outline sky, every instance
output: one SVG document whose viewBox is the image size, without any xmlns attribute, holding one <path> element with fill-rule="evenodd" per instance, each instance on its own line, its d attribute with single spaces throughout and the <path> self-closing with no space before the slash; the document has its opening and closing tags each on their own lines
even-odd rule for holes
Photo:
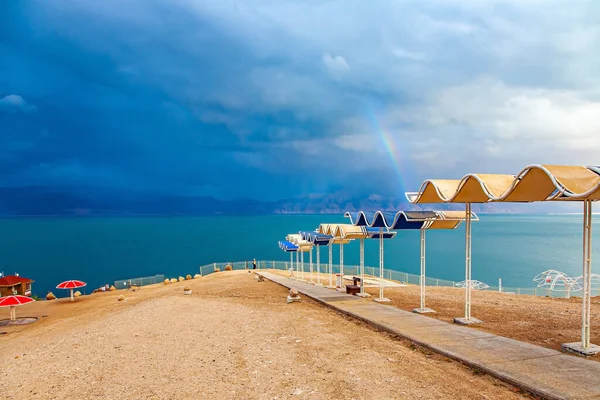
<svg viewBox="0 0 600 400">
<path fill-rule="evenodd" d="M 303 1 L 257 0 L 184 1 L 180 0 L 71 0 L 41 1 L 5 1 L 0 4 L 0 186 L 86 187 L 115 190 L 269 200 L 340 191 L 367 196 L 374 193 L 402 197 L 405 190 L 416 191 L 424 178 L 459 178 L 468 173 L 517 173 L 528 164 L 598 164 L 600 142 L 600 6 L 596 1 L 506 0 L 499 1 L 433 0 L 426 1 L 356 0 Z"/>
</svg>

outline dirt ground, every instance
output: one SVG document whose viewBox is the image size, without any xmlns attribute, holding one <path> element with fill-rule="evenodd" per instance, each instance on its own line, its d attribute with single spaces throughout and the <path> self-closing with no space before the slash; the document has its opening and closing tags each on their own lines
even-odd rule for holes
<svg viewBox="0 0 600 400">
<path fill-rule="evenodd" d="M 0 336 L 0 375 L 3 399 L 89 398 L 124 399 L 192 399 L 204 398 L 227 399 L 366 399 L 525 398 L 517 390 L 479 372 L 391 337 L 304 298 L 301 303 L 285 304 L 286 290 L 271 282 L 258 282 L 244 271 L 214 273 L 198 280 L 143 288 L 138 290 L 101 293 L 81 297 L 73 304 L 66 299 L 39 302 L 19 308 L 16 316 L 37 316 L 41 319 L 32 325 L 1 327 L 6 334 Z M 183 294 L 185 284 L 193 289 L 191 297 Z M 0 318 L 8 317 L 8 310 L 0 310 Z M 125 294 L 126 301 L 117 302 L 119 294 Z"/>
<path fill-rule="evenodd" d="M 492 291 L 472 290 L 472 316 L 483 321 L 482 325 L 473 325 L 472 327 L 503 336 L 553 349 L 560 350 L 562 343 L 577 342 L 581 340 L 581 298 L 566 299 L 501 293 Z M 436 311 L 427 316 L 452 323 L 454 317 L 464 316 L 464 289 L 443 287 L 426 287 L 426 306 Z M 420 291 L 418 285 L 410 285 L 403 287 L 385 289 L 384 295 L 392 301 L 390 304 L 404 310 L 410 311 L 420 305 Z M 591 326 L 591 341 L 596 344 L 600 343 L 600 297 L 592 297 Z M 366 288 L 365 290 L 374 297 L 378 296 L 379 288 Z M 600 354 L 589 359 L 600 361 Z"/>
<path fill-rule="evenodd" d="M 553 349 L 560 350 L 562 343 L 581 341 L 581 298 L 568 299 L 539 297 L 527 295 L 515 295 L 489 291 L 473 290 L 472 295 L 472 317 L 482 320 L 483 324 L 472 327 L 503 336 Z M 454 317 L 464 316 L 464 289 L 456 288 L 427 287 L 426 296 L 426 306 L 436 311 L 428 316 L 452 323 Z M 389 298 L 394 306 L 408 311 L 420 306 L 420 288 L 414 284 L 406 287 L 385 289 L 385 297 Z M 592 299 L 591 336 L 592 343 L 600 343 L 600 298 L 596 297 Z M 366 291 L 373 295 L 378 295 L 378 289 L 370 289 Z M 590 358 L 600 362 L 600 355 Z"/>
</svg>

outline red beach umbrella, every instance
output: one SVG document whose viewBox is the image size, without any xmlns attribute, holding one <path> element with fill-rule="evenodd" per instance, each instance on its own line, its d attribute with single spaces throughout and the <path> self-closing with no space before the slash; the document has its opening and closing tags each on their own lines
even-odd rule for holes
<svg viewBox="0 0 600 400">
<path fill-rule="evenodd" d="M 12 296 L 0 297 L 0 307 L 10 307 L 10 320 L 12 321 L 16 320 L 16 306 L 21 305 L 36 301 L 30 297 L 19 295 L 10 295 Z"/>
<path fill-rule="evenodd" d="M 74 289 L 86 286 L 87 285 L 85 282 L 77 280 L 70 280 L 61 283 L 55 288 L 62 289 L 70 289 L 70 295 L 71 301 L 74 301 L 73 290 Z"/>
</svg>

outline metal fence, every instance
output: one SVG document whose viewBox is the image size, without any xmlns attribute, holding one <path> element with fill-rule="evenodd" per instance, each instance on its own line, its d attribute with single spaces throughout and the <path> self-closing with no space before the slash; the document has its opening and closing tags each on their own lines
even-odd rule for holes
<svg viewBox="0 0 600 400">
<path fill-rule="evenodd" d="M 114 281 L 114 285 L 116 289 L 121 289 L 130 287 L 132 285 L 143 286 L 163 282 L 165 278 L 165 276 L 161 274 L 156 275 L 147 277 L 131 278 L 132 279 L 116 280 Z"/>
<path fill-rule="evenodd" d="M 568 297 L 567 292 L 561 291 L 549 291 L 545 288 L 531 287 L 524 287 L 519 288 L 502 286 L 502 292 L 508 294 L 530 295 L 535 296 L 562 298 Z M 199 267 L 201 275 L 207 275 L 217 271 L 225 271 L 229 265 L 232 270 L 236 270 L 253 269 L 252 262 L 242 261 L 236 262 L 221 262 L 209 264 Z M 412 285 L 419 285 L 420 276 L 388 268 L 384 270 L 384 279 Z M 262 270 L 269 269 L 283 270 L 287 271 L 290 267 L 290 261 L 273 261 L 261 260 L 257 262 L 257 268 Z M 426 277 L 426 286 L 452 287 L 456 288 L 456 281 L 447 280 L 429 277 Z M 353 265 L 344 265 L 344 275 L 359 275 L 359 266 Z M 379 267 L 365 266 L 365 275 L 377 278 L 379 277 Z M 321 274 L 328 274 L 328 263 L 320 263 L 319 270 Z M 333 264 L 333 274 L 338 274 L 341 267 L 337 264 Z M 580 291 L 570 291 L 570 297 L 578 297 L 581 295 Z M 309 272 L 309 262 L 304 261 L 304 273 Z M 592 296 L 596 293 L 600 296 L 600 287 L 592 289 Z M 491 286 L 486 291 L 499 291 L 499 287 Z M 317 264 L 313 261 L 313 271 L 317 273 Z M 294 261 L 294 268 L 298 273 L 298 268 Z"/>
</svg>

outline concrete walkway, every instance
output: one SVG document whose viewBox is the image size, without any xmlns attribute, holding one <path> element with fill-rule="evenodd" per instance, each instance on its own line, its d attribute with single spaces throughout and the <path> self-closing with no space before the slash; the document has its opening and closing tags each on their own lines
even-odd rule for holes
<svg viewBox="0 0 600 400">
<path fill-rule="evenodd" d="M 269 280 L 288 288 L 296 287 L 300 293 L 336 310 L 363 321 L 381 329 L 411 341 L 431 350 L 476 368 L 535 395 L 550 399 L 600 399 L 600 363 L 538 346 L 495 335 L 481 330 L 456 325 L 335 291 L 290 279 L 270 272 L 257 272 Z"/>
</svg>

